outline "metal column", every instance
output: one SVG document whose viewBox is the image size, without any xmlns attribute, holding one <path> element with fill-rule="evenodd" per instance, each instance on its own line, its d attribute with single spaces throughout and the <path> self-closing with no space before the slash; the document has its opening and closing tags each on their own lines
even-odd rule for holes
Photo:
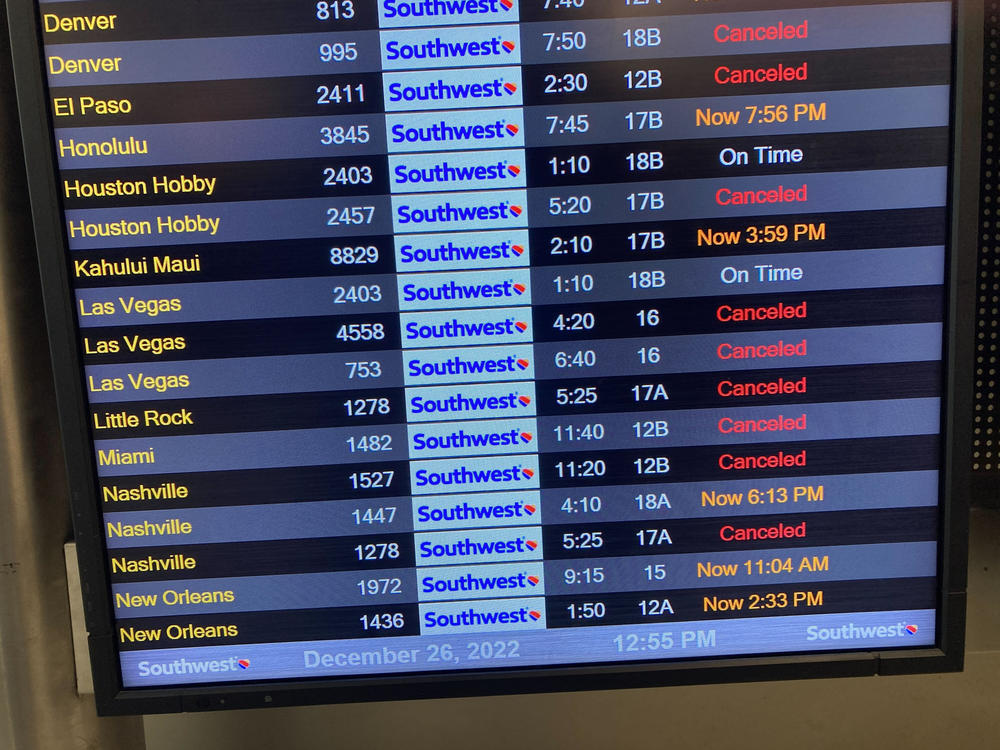
<svg viewBox="0 0 1000 750">
<path fill-rule="evenodd" d="M 63 546 L 72 534 L 39 285 L 11 71 L 6 12 L 0 2 L 0 715 L 0 750 L 143 750 L 145 745 L 141 718 L 97 719 L 91 696 L 77 696 Z"/>
</svg>

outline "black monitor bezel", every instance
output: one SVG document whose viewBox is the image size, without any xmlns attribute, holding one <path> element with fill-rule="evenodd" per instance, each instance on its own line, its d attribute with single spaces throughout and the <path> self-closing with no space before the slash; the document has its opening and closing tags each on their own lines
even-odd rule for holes
<svg viewBox="0 0 1000 750">
<path fill-rule="evenodd" d="M 976 255 L 978 236 L 984 6 L 974 0 L 954 0 L 952 150 L 949 184 L 950 217 L 944 364 L 945 376 L 942 436 L 938 641 L 934 647 L 907 650 L 827 652 L 655 662 L 620 662 L 592 665 L 337 678 L 318 678 L 161 688 L 126 689 L 122 686 L 96 473 L 89 430 L 81 353 L 67 264 L 65 228 L 62 219 L 37 2 L 33 0 L 6 0 L 17 94 L 63 444 L 65 450 L 98 713 L 104 715 L 156 713 L 370 701 L 812 678 L 957 671 L 963 667 L 968 540 L 968 508 L 972 445 Z"/>
</svg>

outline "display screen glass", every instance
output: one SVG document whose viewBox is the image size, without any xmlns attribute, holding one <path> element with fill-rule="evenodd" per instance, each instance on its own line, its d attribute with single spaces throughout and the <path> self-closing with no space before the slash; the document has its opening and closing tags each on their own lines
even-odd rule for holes
<svg viewBox="0 0 1000 750">
<path fill-rule="evenodd" d="M 36 4 L 76 330 L 117 650 L 124 688 L 922 647 L 937 643 L 942 403 L 954 14 L 951 2 L 591 0 L 338 0 L 283 2 L 77 0 Z"/>
</svg>

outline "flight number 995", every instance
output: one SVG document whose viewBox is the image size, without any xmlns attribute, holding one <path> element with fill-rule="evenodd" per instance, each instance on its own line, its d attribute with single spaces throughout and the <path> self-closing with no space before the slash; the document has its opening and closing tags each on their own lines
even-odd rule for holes
<svg viewBox="0 0 1000 750">
<path fill-rule="evenodd" d="M 322 62 L 334 62 L 353 61 L 358 58 L 357 42 L 337 42 L 335 43 L 323 43 L 319 45 L 319 56 Z"/>
</svg>

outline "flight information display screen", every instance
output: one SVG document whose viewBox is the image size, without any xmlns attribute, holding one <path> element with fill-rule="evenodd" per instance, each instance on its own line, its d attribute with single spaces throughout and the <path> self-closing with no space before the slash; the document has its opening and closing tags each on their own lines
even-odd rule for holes
<svg viewBox="0 0 1000 750">
<path fill-rule="evenodd" d="M 35 4 L 71 298 L 103 549 L 110 625 L 124 689 L 309 678 L 339 678 L 934 646 L 939 625 L 940 469 L 948 255 L 954 8 L 951 2 L 604 0 L 336 0 L 281 2 L 70 0 Z"/>
</svg>

